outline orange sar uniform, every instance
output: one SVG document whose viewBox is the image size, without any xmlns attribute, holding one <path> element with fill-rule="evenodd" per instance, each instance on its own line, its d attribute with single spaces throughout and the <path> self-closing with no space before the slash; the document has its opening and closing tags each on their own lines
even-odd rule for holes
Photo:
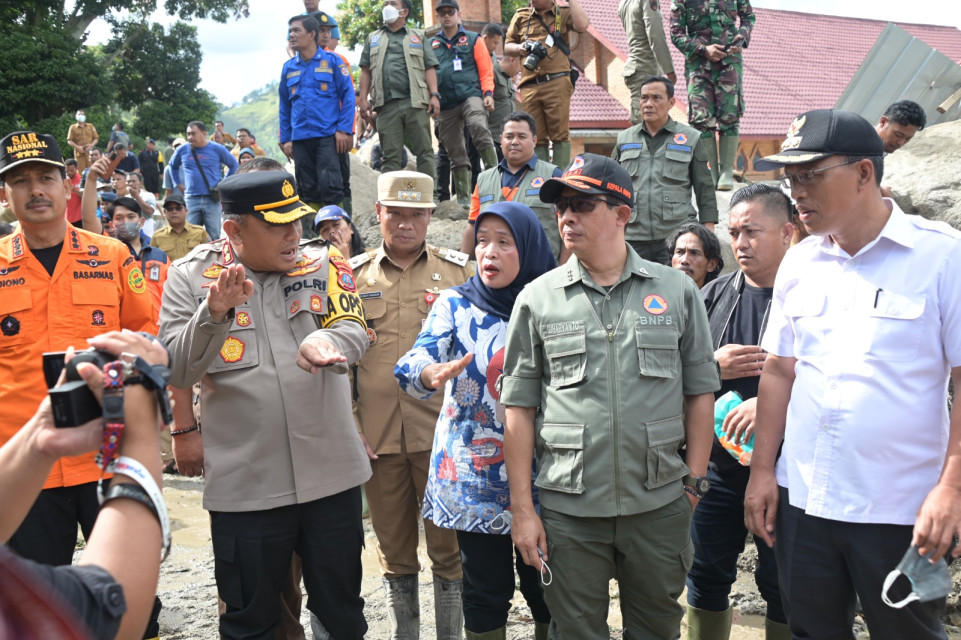
<svg viewBox="0 0 961 640">
<path fill-rule="evenodd" d="M 505 37 L 505 43 L 521 44 L 528 40 L 544 42 L 548 53 L 533 71 L 522 66 L 522 76 L 519 84 L 522 109 L 534 118 L 540 146 L 546 146 L 548 141 L 559 142 L 570 142 L 569 128 L 570 104 L 573 88 L 570 78 L 571 61 L 556 45 L 560 36 L 571 46 L 569 34 L 574 31 L 570 7 L 555 4 L 552 10 L 541 16 L 547 28 L 536 18 L 534 9 L 530 6 L 519 8 L 512 19 Z M 547 46 L 548 37 L 555 46 Z"/>
<path fill-rule="evenodd" d="M 87 347 L 85 339 L 112 330 L 128 329 L 154 332 L 153 306 L 144 275 L 126 246 L 117 240 L 69 226 L 52 278 L 28 247 L 22 231 L 0 239 L 0 407 L 0 443 L 5 443 L 32 417 L 47 391 L 42 370 L 42 353 L 67 350 L 68 345 L 80 350 Z M 94 453 L 59 459 L 54 465 L 43 489 L 76 485 L 96 481 L 101 475 L 93 461 Z"/>
</svg>

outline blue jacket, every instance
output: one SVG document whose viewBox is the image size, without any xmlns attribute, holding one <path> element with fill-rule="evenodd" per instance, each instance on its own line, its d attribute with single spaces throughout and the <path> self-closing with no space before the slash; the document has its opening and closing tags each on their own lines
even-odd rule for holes
<svg viewBox="0 0 961 640">
<path fill-rule="evenodd" d="M 202 195 L 210 195 L 205 185 L 196 162 L 189 143 L 180 146 L 175 152 L 170 163 L 171 174 L 175 185 L 184 184 L 186 196 Z M 215 187 L 221 179 L 221 165 L 228 167 L 228 175 L 234 174 L 239 166 L 238 162 L 224 146 L 212 141 L 208 141 L 207 145 L 196 150 L 205 175 L 211 188 Z"/>
<path fill-rule="evenodd" d="M 349 67 L 337 54 L 318 49 L 314 57 L 306 62 L 297 54 L 283 65 L 279 91 L 280 142 L 285 143 L 290 141 L 331 136 L 337 131 L 353 133 L 355 105 L 354 89 Z"/>
</svg>

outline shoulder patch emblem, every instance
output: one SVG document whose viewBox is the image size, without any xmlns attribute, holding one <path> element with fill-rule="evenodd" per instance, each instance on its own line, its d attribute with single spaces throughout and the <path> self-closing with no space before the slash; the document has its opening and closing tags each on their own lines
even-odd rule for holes
<svg viewBox="0 0 961 640">
<path fill-rule="evenodd" d="M 241 311 L 236 313 L 235 320 L 236 324 L 241 327 L 248 327 L 251 323 L 251 318 L 248 312 Z"/>
<path fill-rule="evenodd" d="M 420 43 L 420 39 L 416 34 L 412 34 L 410 38 L 410 42 L 416 44 L 416 43 Z"/>
<path fill-rule="evenodd" d="M 98 256 L 99 254 L 99 249 L 97 246 L 93 245 L 88 245 L 88 255 L 93 256 Z"/>
<path fill-rule="evenodd" d="M 324 311 L 324 307 L 322 298 L 317 295 L 310 295 L 310 309 L 315 312 L 319 312 Z"/>
<path fill-rule="evenodd" d="M 336 268 L 338 283 L 343 290 L 349 292 L 356 292 L 356 286 L 353 278 L 353 274 L 349 263 L 341 256 L 335 255 L 331 255 L 329 259 L 331 264 Z"/>
<path fill-rule="evenodd" d="M 246 345 L 243 341 L 230 335 L 226 340 L 220 351 L 220 356 L 225 363 L 234 363 L 240 361 L 243 357 Z"/>
<path fill-rule="evenodd" d="M 436 49 L 440 47 L 441 43 L 438 39 L 433 39 L 431 42 L 431 48 Z"/>
<path fill-rule="evenodd" d="M 545 178 L 538 176 L 533 179 L 530 184 L 531 188 L 540 188 L 545 182 Z"/>
<path fill-rule="evenodd" d="M 458 45 L 463 45 L 468 43 L 468 38 L 466 35 L 462 35 L 458 40 Z"/>
<path fill-rule="evenodd" d="M 688 137 L 685 133 L 678 132 L 673 136 L 673 140 L 675 143 L 683 145 L 687 143 Z"/>
<path fill-rule="evenodd" d="M 219 278 L 220 274 L 224 269 L 224 266 L 217 264 L 213 264 L 207 268 L 203 271 L 202 276 L 209 279 L 215 279 Z"/>
<path fill-rule="evenodd" d="M 365 264 L 371 260 L 371 254 L 364 252 L 349 259 L 348 264 L 354 269 Z"/>
<path fill-rule="evenodd" d="M 289 309 L 290 314 L 294 314 L 298 312 L 300 309 L 300 302 L 297 300 L 295 300 L 290 304 Z"/>
<path fill-rule="evenodd" d="M 20 321 L 15 317 L 11 315 L 7 315 L 0 323 L 0 331 L 3 335 L 8 337 L 17 335 L 20 331 Z"/>
<path fill-rule="evenodd" d="M 656 294 L 648 294 L 643 300 L 643 308 L 649 313 L 653 315 L 661 315 L 668 310 L 668 303 L 664 298 Z"/>
<path fill-rule="evenodd" d="M 321 268 L 320 259 L 310 259 L 304 256 L 296 263 L 297 267 L 284 275 L 289 276 L 299 276 L 315 272 Z"/>
<path fill-rule="evenodd" d="M 133 267 L 129 273 L 127 281 L 128 285 L 133 292 L 137 294 L 144 294 L 146 287 L 144 276 L 140 268 L 138 267 Z"/>
</svg>

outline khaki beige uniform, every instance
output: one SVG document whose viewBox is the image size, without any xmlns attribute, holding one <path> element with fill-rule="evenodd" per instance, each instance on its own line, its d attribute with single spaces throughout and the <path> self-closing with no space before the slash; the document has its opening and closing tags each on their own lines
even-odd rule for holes
<svg viewBox="0 0 961 640">
<path fill-rule="evenodd" d="M 549 32 L 534 15 L 532 7 L 524 7 L 517 10 L 508 28 L 504 43 L 521 44 L 527 40 L 545 41 L 550 34 L 555 39 L 555 45 L 547 47 L 548 54 L 532 72 L 523 66 L 520 85 L 522 109 L 534 117 L 539 146 L 546 146 L 548 142 L 570 142 L 569 129 L 570 103 L 574 88 L 569 76 L 548 77 L 571 71 L 570 59 L 556 46 L 558 36 L 563 36 L 568 45 L 572 46 L 573 20 L 569 7 L 556 6 L 553 10 L 541 16 L 553 33 Z"/>
<path fill-rule="evenodd" d="M 371 462 L 373 475 L 366 487 L 371 521 L 378 539 L 378 554 L 385 576 L 389 578 L 418 573 L 418 519 L 428 474 L 435 427 L 443 400 L 442 393 L 427 401 L 419 400 L 402 391 L 393 374 L 394 366 L 412 347 L 428 314 L 430 297 L 436 300 L 439 292 L 465 282 L 472 274 L 466 254 L 426 245 L 419 257 L 405 269 L 394 266 L 382 247 L 356 256 L 350 260 L 364 307 L 369 330 L 374 340 L 355 372 L 357 426 L 380 459 Z M 455 531 L 424 522 L 427 547 L 434 574 L 445 580 L 456 580 L 462 577 Z"/>
<path fill-rule="evenodd" d="M 208 238 L 207 232 L 203 226 L 186 223 L 184 229 L 179 233 L 174 232 L 169 225 L 161 229 L 156 230 L 151 239 L 151 245 L 164 251 L 172 261 L 185 257 L 193 248 L 207 242 Z"/>
<path fill-rule="evenodd" d="M 89 123 L 75 123 L 69 127 L 67 139 L 77 145 L 84 146 L 94 143 L 98 138 L 98 134 L 94 126 Z M 74 157 L 77 161 L 78 165 L 78 172 L 82 172 L 89 167 L 89 156 L 87 152 L 82 150 L 74 149 Z"/>
</svg>

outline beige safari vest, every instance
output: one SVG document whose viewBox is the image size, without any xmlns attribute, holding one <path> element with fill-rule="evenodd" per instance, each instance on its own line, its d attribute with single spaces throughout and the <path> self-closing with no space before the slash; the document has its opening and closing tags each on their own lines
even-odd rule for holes
<svg viewBox="0 0 961 640">
<path fill-rule="evenodd" d="M 408 27 L 403 43 L 405 59 L 409 77 L 411 108 L 427 108 L 430 98 L 425 73 L 424 32 Z M 387 29 L 383 28 L 368 35 L 368 45 L 370 49 L 371 63 L 371 73 L 373 81 L 370 91 L 372 102 L 372 107 L 376 109 L 384 104 L 383 76 L 382 71 L 387 50 Z"/>
</svg>

